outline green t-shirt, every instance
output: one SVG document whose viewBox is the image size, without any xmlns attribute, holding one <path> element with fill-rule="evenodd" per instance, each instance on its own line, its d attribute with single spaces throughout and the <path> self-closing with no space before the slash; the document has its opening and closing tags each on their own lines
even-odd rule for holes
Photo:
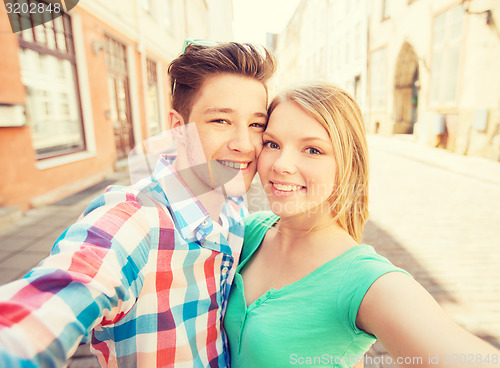
<svg viewBox="0 0 500 368">
<path fill-rule="evenodd" d="M 395 271 L 404 272 L 376 253 L 370 245 L 358 245 L 324 264 L 303 278 L 278 290 L 273 288 L 247 307 L 244 294 L 243 282 L 240 272 L 262 241 L 266 232 L 279 218 L 270 212 L 257 212 L 245 218 L 245 236 L 241 262 L 237 269 L 224 320 L 224 327 L 229 340 L 232 368 L 252 368 L 306 366 L 352 367 L 375 341 L 375 337 L 358 329 L 355 323 L 358 309 L 365 294 L 375 280 L 386 273 Z"/>
</svg>

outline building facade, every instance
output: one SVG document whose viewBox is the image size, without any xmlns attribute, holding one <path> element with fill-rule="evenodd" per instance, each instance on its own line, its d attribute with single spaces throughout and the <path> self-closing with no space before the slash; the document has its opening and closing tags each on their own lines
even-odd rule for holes
<svg viewBox="0 0 500 368">
<path fill-rule="evenodd" d="M 276 37 L 276 45 L 275 52 L 278 58 L 280 67 L 277 76 L 277 85 L 282 87 L 299 83 L 305 81 L 315 81 L 327 80 L 347 90 L 356 98 L 364 113 L 368 110 L 367 91 L 368 84 L 367 65 L 368 38 L 367 34 L 368 18 L 368 0 L 302 0 L 299 4 L 284 32 Z"/>
<path fill-rule="evenodd" d="M 326 79 L 346 89 L 356 98 L 364 114 L 367 132 L 387 135 L 407 134 L 423 144 L 443 148 L 462 154 L 481 156 L 500 161 L 500 68 L 496 65 L 500 52 L 500 1 L 489 0 L 302 0 L 284 32 L 276 37 L 276 53 L 281 65 L 279 85 L 287 85 L 296 80 Z"/>
<path fill-rule="evenodd" d="M 370 115 L 369 126 L 372 132 L 378 129 L 384 134 L 399 133 L 414 134 L 419 141 L 431 146 L 444 148 L 461 154 L 476 155 L 496 160 L 500 160 L 500 70 L 495 61 L 500 55 L 500 31 L 499 26 L 500 2 L 492 0 L 417 0 L 407 1 L 373 0 L 369 28 Z"/>
<path fill-rule="evenodd" d="M 132 149 L 168 128 L 168 113 L 170 106 L 170 84 L 167 74 L 168 63 L 180 53 L 185 38 L 205 38 L 225 41 L 232 38 L 232 0 L 117 0 L 107 1 L 85 0 L 60 16 L 46 12 L 42 25 L 35 14 L 0 11 L 0 42 L 2 53 L 0 61 L 0 163 L 3 173 L 0 182 L 0 207 L 17 206 L 23 210 L 52 202 L 98 182 L 115 169 L 118 162 L 125 160 Z M 18 0 L 11 2 L 33 8 L 50 4 L 41 0 Z M 14 33 L 11 27 L 12 21 L 19 22 L 21 31 Z"/>
</svg>

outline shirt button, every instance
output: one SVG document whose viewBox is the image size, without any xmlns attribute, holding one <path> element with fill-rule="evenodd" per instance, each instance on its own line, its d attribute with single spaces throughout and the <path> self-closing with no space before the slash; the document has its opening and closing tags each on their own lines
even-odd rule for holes
<svg viewBox="0 0 500 368">
<path fill-rule="evenodd" d="M 204 220 L 203 220 L 201 224 L 203 225 L 201 226 L 207 227 L 209 225 L 209 221 L 206 219 Z"/>
</svg>

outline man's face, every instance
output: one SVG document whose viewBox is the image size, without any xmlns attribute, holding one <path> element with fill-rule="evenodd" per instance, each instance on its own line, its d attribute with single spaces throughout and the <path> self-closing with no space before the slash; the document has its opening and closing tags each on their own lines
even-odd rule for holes
<svg viewBox="0 0 500 368">
<path fill-rule="evenodd" d="M 193 104 L 187 123 L 195 123 L 205 158 L 210 165 L 212 178 L 199 178 L 215 189 L 224 183 L 224 189 L 228 195 L 242 195 L 248 190 L 256 171 L 257 159 L 262 147 L 262 135 L 266 122 L 266 104 L 267 96 L 264 84 L 252 78 L 230 74 L 213 75 L 206 79 L 202 85 L 198 95 Z M 191 163 L 195 164 L 200 161 L 195 147 L 187 147 L 187 153 Z"/>
</svg>

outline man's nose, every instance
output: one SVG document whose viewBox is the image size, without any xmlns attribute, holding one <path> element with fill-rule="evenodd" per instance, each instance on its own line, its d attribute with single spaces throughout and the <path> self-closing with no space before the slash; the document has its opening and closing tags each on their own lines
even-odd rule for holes
<svg viewBox="0 0 500 368">
<path fill-rule="evenodd" d="M 255 149 L 251 134 L 250 133 L 248 128 L 246 126 L 235 129 L 233 129 L 230 140 L 228 145 L 230 149 L 238 152 L 247 153 L 252 151 Z"/>
</svg>

